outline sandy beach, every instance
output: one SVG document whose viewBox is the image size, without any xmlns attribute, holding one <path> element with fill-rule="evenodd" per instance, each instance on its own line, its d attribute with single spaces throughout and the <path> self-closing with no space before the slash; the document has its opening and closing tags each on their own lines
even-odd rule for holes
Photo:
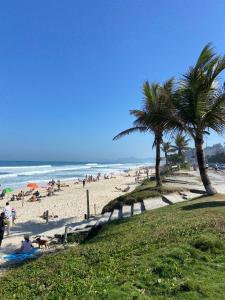
<svg viewBox="0 0 225 300">
<path fill-rule="evenodd" d="M 52 236 L 60 230 L 63 230 L 66 224 L 79 221 L 84 219 L 84 215 L 87 211 L 86 189 L 89 189 L 90 205 L 90 214 L 100 214 L 103 207 L 111 200 L 125 193 L 115 189 L 115 187 L 123 189 L 129 186 L 131 192 L 137 185 L 135 182 L 135 170 L 129 171 L 129 177 L 127 173 L 114 174 L 114 178 L 106 179 L 101 177 L 100 181 L 87 183 L 84 189 L 82 183 L 76 184 L 71 181 L 63 183 L 70 186 L 62 187 L 62 191 L 55 192 L 54 196 L 47 197 L 43 197 L 40 201 L 30 202 L 28 200 L 30 196 L 25 197 L 23 207 L 21 200 L 17 201 L 10 201 L 11 208 L 15 208 L 17 213 L 17 218 L 14 226 L 11 227 L 11 233 L 9 236 L 5 235 L 2 245 L 1 254 L 3 254 L 13 250 L 19 246 L 23 237 L 24 233 L 28 233 L 32 236 L 39 235 L 48 235 Z M 54 215 L 59 216 L 56 218 L 50 218 L 48 225 L 40 216 L 48 209 L 50 215 Z M 6 203 L 11 197 L 13 193 L 18 193 L 20 190 L 8 194 L 0 203 L 0 210 L 2 210 Z M 39 189 L 41 195 L 46 195 L 46 189 L 42 188 Z M 143 174 L 142 177 L 147 176 Z"/>
</svg>

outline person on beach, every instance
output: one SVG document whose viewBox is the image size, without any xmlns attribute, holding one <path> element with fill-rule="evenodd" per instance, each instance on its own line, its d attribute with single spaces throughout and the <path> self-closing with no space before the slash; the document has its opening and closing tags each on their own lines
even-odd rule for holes
<svg viewBox="0 0 225 300">
<path fill-rule="evenodd" d="M 82 182 L 83 182 L 83 189 L 85 186 L 86 180 L 84 178 Z"/>
<path fill-rule="evenodd" d="M 12 224 L 14 225 L 15 224 L 16 216 L 16 212 L 15 208 L 12 208 Z"/>
<path fill-rule="evenodd" d="M 0 216 L 0 248 L 1 250 L 2 241 L 4 237 L 5 225 L 5 214 L 2 212 Z"/>
<path fill-rule="evenodd" d="M 10 200 L 11 201 L 16 201 L 17 200 L 17 196 L 14 194 L 13 194 Z"/>
<path fill-rule="evenodd" d="M 5 215 L 5 222 L 7 226 L 7 235 L 11 234 L 10 233 L 10 228 L 12 220 L 12 212 L 11 208 L 9 204 L 9 202 L 7 202 L 5 207 L 4 207 L 3 211 Z"/>
<path fill-rule="evenodd" d="M 34 195 L 38 198 L 42 197 L 40 195 L 40 193 L 37 189 L 37 191 L 32 194 Z"/>
<path fill-rule="evenodd" d="M 0 195 L 0 199 L 4 199 L 5 195 L 6 194 L 4 190 L 3 190 Z"/>
<path fill-rule="evenodd" d="M 28 253 L 32 251 L 33 249 L 33 247 L 28 234 L 25 234 L 24 236 L 24 240 L 22 241 L 21 248 L 15 251 L 16 254 L 23 253 Z"/>
<path fill-rule="evenodd" d="M 29 200 L 31 202 L 36 202 L 37 201 L 37 197 L 34 193 Z"/>
<path fill-rule="evenodd" d="M 61 183 L 59 179 L 56 184 L 57 186 L 57 190 L 60 191 L 61 189 Z"/>
</svg>

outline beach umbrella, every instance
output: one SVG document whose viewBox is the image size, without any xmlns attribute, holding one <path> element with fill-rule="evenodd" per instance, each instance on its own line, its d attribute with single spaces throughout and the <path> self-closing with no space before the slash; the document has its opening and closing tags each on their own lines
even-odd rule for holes
<svg viewBox="0 0 225 300">
<path fill-rule="evenodd" d="M 13 189 L 8 187 L 4 189 L 3 190 L 4 193 L 8 193 L 13 192 Z"/>
<path fill-rule="evenodd" d="M 38 184 L 34 183 L 28 183 L 27 186 L 28 187 L 31 189 L 35 189 L 39 188 Z"/>
</svg>

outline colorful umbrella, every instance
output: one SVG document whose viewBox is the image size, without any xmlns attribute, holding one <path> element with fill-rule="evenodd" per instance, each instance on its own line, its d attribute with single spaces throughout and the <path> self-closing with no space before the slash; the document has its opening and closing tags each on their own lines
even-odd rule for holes
<svg viewBox="0 0 225 300">
<path fill-rule="evenodd" d="M 13 192 L 13 189 L 8 187 L 4 189 L 3 190 L 4 193 L 8 193 Z"/>
<path fill-rule="evenodd" d="M 40 187 L 35 183 L 30 183 L 26 185 L 28 186 L 26 187 L 29 187 L 31 189 L 36 189 Z"/>
</svg>

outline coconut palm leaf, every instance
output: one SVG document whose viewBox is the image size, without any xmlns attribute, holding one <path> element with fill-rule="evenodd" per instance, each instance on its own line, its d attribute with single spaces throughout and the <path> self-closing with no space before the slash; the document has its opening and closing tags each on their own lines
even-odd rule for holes
<svg viewBox="0 0 225 300">
<path fill-rule="evenodd" d="M 135 132 L 144 132 L 148 131 L 148 128 L 144 126 L 135 126 L 137 127 L 130 128 L 121 132 L 113 138 L 113 140 L 117 140 L 125 136 Z"/>
<path fill-rule="evenodd" d="M 209 132 L 209 129 L 216 131 L 218 133 L 222 133 L 225 129 L 225 94 L 224 89 L 220 88 L 218 77 L 225 68 L 225 57 L 217 55 L 216 54 L 211 44 L 207 44 L 203 49 L 199 56 L 195 65 L 189 68 L 187 72 L 181 79 L 177 90 L 174 94 L 172 101 L 174 105 L 176 113 L 175 113 L 177 120 L 180 120 L 181 124 L 186 132 L 191 135 L 195 142 L 197 158 L 202 181 L 208 194 L 212 194 L 216 191 L 212 188 L 211 183 L 206 171 L 203 148 L 203 137 L 205 133 Z"/>
<path fill-rule="evenodd" d="M 143 93 L 144 97 L 142 109 L 138 110 L 139 109 L 131 110 L 129 113 L 135 117 L 135 119 L 133 123 L 133 127 L 123 131 L 113 138 L 114 140 L 118 139 L 124 136 L 137 131 L 142 132 L 152 132 L 154 135 L 154 140 L 153 145 L 156 149 L 156 164 L 155 168 L 156 172 L 156 181 L 158 186 L 162 185 L 161 184 L 160 173 L 160 146 L 163 142 L 162 138 L 164 133 L 179 125 L 179 123 L 175 126 L 169 117 L 170 113 L 169 114 L 170 107 L 171 109 L 174 107 L 173 103 L 170 99 L 172 95 L 174 89 L 173 85 L 174 83 L 172 79 L 171 79 L 166 82 L 162 86 L 157 83 L 149 83 L 147 80 L 143 85 Z"/>
</svg>

